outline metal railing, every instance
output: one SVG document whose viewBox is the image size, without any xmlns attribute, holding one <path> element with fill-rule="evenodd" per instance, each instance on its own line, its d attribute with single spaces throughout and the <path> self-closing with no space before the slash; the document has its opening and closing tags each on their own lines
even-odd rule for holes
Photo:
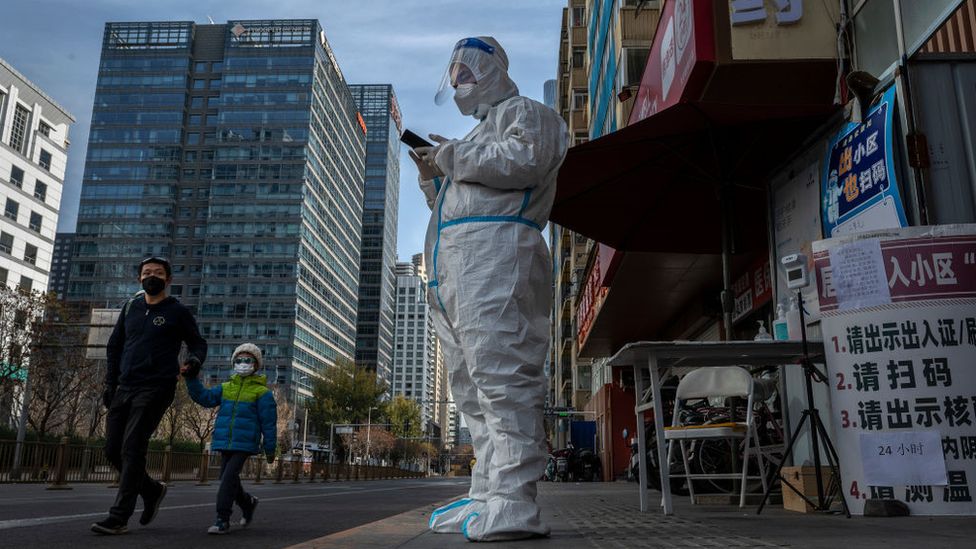
<svg viewBox="0 0 976 549">
<path fill-rule="evenodd" d="M 16 441 L 0 440 L 0 483 L 49 483 L 51 488 L 63 487 L 70 483 L 118 483 L 118 474 L 106 457 L 102 446 L 69 443 L 66 437 L 59 442 L 23 442 L 20 470 L 13 471 Z M 319 463 L 307 463 L 297 460 L 279 460 L 269 466 L 263 456 L 251 456 L 242 470 L 241 478 L 259 483 L 269 481 L 277 483 L 288 482 L 314 482 L 416 478 L 424 477 L 424 473 L 392 467 Z M 219 478 L 221 463 L 221 454 L 206 452 L 199 453 L 175 452 L 168 445 L 165 450 L 149 450 L 146 466 L 149 475 L 165 482 L 188 481 L 203 485 Z"/>
</svg>

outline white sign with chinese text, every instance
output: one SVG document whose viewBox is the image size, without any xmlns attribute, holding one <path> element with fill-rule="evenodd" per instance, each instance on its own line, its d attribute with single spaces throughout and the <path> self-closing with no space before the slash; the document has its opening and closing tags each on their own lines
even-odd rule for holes
<svg viewBox="0 0 976 549">
<path fill-rule="evenodd" d="M 861 433 L 860 438 L 861 457 L 864 471 L 865 482 L 871 486 L 916 485 L 929 485 L 946 486 L 948 483 L 940 433 L 936 431 L 908 431 L 904 432 Z"/>
<path fill-rule="evenodd" d="M 853 513 L 860 514 L 867 498 L 896 499 L 905 502 L 913 515 L 976 515 L 976 333 L 976 225 L 897 229 L 817 241 L 813 246 L 830 390 L 830 417 L 840 462 L 843 493 Z M 879 242 L 891 303 L 863 308 L 844 308 L 838 296 L 836 256 L 836 248 L 869 239 Z M 943 459 L 945 479 L 938 472 L 938 458 Z M 927 442 L 919 438 L 922 431 L 931 433 Z M 931 452 L 936 439 L 938 452 Z M 871 443 L 877 455 L 870 455 Z"/>
</svg>

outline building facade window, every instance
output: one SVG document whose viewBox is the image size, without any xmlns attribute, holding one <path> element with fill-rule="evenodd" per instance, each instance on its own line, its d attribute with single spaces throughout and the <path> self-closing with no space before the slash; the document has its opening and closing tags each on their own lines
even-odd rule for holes
<svg viewBox="0 0 976 549">
<path fill-rule="evenodd" d="M 586 21 L 585 16 L 586 10 L 585 6 L 574 6 L 572 13 L 572 26 L 575 27 L 586 26 Z"/>
<path fill-rule="evenodd" d="M 621 89 L 630 86 L 639 86 L 642 79 L 646 63 L 649 53 L 649 48 L 634 47 L 632 48 L 624 48 L 622 56 L 624 66 L 619 71 L 622 80 L 619 82 Z"/>
<path fill-rule="evenodd" d="M 42 228 L 42 215 L 36 212 L 31 212 L 30 217 L 29 228 L 34 231 L 40 233 Z"/>
<path fill-rule="evenodd" d="M 588 92 L 584 89 L 573 90 L 573 110 L 582 110 L 586 109 L 587 105 L 588 97 Z"/>
<path fill-rule="evenodd" d="M 41 167 L 48 171 L 50 171 L 52 159 L 51 153 L 43 149 L 40 151 L 38 163 Z"/>
<path fill-rule="evenodd" d="M 37 181 L 35 184 L 34 197 L 42 201 L 42 202 L 46 200 L 47 185 L 43 182 Z"/>
<path fill-rule="evenodd" d="M 585 68 L 585 63 L 586 51 L 585 47 L 574 47 L 572 53 L 572 64 L 573 68 Z"/>
<path fill-rule="evenodd" d="M 25 249 L 24 260 L 32 265 L 36 265 L 38 249 L 36 246 L 30 244 L 26 244 Z"/>
<path fill-rule="evenodd" d="M 29 115 L 29 111 L 25 108 L 18 104 L 15 109 L 9 142 L 9 146 L 22 154 L 26 143 L 26 138 Z"/>
<path fill-rule="evenodd" d="M 11 183 L 21 189 L 23 184 L 24 178 L 24 170 L 16 166 L 12 166 L 11 170 L 10 181 Z"/>
<path fill-rule="evenodd" d="M 0 232 L 0 251 L 7 254 L 11 254 L 12 252 L 14 241 L 13 235 L 5 232 Z"/>
<path fill-rule="evenodd" d="M 5 207 L 4 216 L 13 220 L 16 221 L 18 216 L 19 208 L 19 203 L 9 198 L 6 201 Z"/>
<path fill-rule="evenodd" d="M 46 137 L 50 137 L 52 129 L 49 125 L 42 121 L 39 124 L 38 132 Z"/>
</svg>

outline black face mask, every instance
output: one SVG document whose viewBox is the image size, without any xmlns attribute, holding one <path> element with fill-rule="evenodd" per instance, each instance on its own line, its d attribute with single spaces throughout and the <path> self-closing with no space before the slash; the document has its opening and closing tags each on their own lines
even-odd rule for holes
<svg viewBox="0 0 976 549">
<path fill-rule="evenodd" d="M 142 287 L 149 296 L 155 296 L 161 293 L 165 288 L 166 283 L 163 279 L 153 276 L 142 279 Z"/>
</svg>

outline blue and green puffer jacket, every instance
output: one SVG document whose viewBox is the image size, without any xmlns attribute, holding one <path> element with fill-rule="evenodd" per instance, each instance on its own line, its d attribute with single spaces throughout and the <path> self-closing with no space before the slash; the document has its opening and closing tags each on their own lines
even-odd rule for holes
<svg viewBox="0 0 976 549">
<path fill-rule="evenodd" d="M 252 375 L 244 377 L 234 375 L 227 381 L 215 387 L 207 388 L 196 378 L 186 380 L 189 396 L 197 403 L 208 408 L 220 406 L 215 424 L 211 447 L 212 451 L 228 450 L 252 453 L 275 454 L 277 438 L 277 408 L 272 392 L 268 389 L 266 377 L 262 375 Z"/>
</svg>

